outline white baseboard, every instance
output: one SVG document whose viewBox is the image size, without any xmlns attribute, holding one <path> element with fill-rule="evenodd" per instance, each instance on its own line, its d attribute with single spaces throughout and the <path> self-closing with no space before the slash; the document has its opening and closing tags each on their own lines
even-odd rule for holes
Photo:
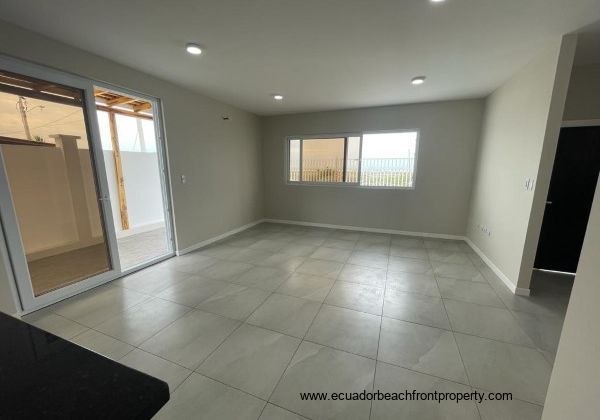
<svg viewBox="0 0 600 420">
<path fill-rule="evenodd" d="M 180 256 L 194 251 L 207 246 L 211 244 L 248 229 L 266 220 L 264 219 L 260 219 L 255 221 L 234 229 L 219 235 L 185 248 L 180 250 L 176 250 L 176 255 Z"/>
<path fill-rule="evenodd" d="M 327 228 L 369 232 L 378 233 L 394 234 L 430 238 L 460 240 L 465 240 L 464 236 L 456 235 L 442 234 L 422 232 L 404 231 L 391 229 L 387 229 L 364 227 L 328 224 L 299 221 L 277 219 L 272 219 L 268 218 L 263 220 L 264 222 L 296 225 Z"/>
<path fill-rule="evenodd" d="M 522 288 L 518 288 L 482 251 L 467 237 L 463 238 L 467 243 L 496 275 L 501 279 L 504 284 L 513 294 L 525 296 L 530 296 L 530 289 Z"/>
</svg>

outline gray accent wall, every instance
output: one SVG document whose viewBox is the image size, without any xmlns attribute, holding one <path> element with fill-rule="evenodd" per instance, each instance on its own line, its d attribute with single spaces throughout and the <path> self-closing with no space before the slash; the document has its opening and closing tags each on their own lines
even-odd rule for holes
<svg viewBox="0 0 600 420">
<path fill-rule="evenodd" d="M 468 214 L 468 207 L 484 102 L 480 99 L 414 104 L 267 117 L 263 118 L 263 156 L 266 217 L 268 218 L 337 225 L 456 235 L 464 235 Z M 330 134 L 395 129 L 419 129 L 419 145 L 415 189 L 381 189 L 344 186 L 309 186 L 287 185 L 285 175 L 285 141 L 287 136 L 307 134 Z"/>
</svg>

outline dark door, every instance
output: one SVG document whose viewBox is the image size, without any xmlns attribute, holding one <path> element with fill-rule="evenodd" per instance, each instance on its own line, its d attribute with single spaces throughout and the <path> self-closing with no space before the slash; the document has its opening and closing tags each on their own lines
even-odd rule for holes
<svg viewBox="0 0 600 420">
<path fill-rule="evenodd" d="M 578 127 L 574 128 L 562 128 L 554 164 L 535 264 L 535 268 L 575 273 L 580 255 L 600 169 L 600 127 Z"/>
</svg>

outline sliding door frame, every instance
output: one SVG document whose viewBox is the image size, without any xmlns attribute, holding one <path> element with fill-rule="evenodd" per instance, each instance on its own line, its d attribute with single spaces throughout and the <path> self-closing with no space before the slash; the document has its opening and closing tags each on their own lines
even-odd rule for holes
<svg viewBox="0 0 600 420">
<path fill-rule="evenodd" d="M 6 246 L 5 250 L 0 257 L 4 257 L 6 269 L 11 271 L 14 289 L 18 298 L 17 307 L 18 315 L 29 313 L 111 281 L 130 273 L 174 256 L 176 247 L 174 219 L 171 195 L 168 157 L 161 104 L 158 98 L 105 83 L 0 54 L 0 69 L 26 76 L 79 89 L 83 94 L 83 114 L 85 120 L 92 166 L 96 185 L 105 241 L 111 266 L 107 271 L 36 297 L 33 290 L 18 221 L 6 172 L 3 156 L 0 149 L 0 227 Z M 166 230 L 169 247 L 169 253 L 123 271 L 119 259 L 117 240 L 110 199 L 108 182 L 101 141 L 94 94 L 94 86 L 132 95 L 152 103 L 163 202 Z"/>
<path fill-rule="evenodd" d="M 121 276 L 131 273 L 155 264 L 166 259 L 173 257 L 176 253 L 176 240 L 174 218 L 172 200 L 170 177 L 170 171 L 168 163 L 168 151 L 163 121 L 163 112 L 160 99 L 129 89 L 103 82 L 97 81 L 92 81 L 93 86 L 104 89 L 152 103 L 152 109 L 157 153 L 163 202 L 163 211 L 165 219 L 165 227 L 169 249 L 167 253 L 147 261 L 141 264 L 121 270 Z"/>
<path fill-rule="evenodd" d="M 0 54 L 0 68 L 24 76 L 79 89 L 83 95 L 82 111 L 85 122 L 91 161 L 98 198 L 98 202 L 104 237 L 110 263 L 109 269 L 104 272 L 38 296 L 34 294 L 16 212 L 14 206 L 3 156 L 0 151 L 0 217 L 14 279 L 16 283 L 22 313 L 30 312 L 115 279 L 121 271 L 118 257 L 116 235 L 113 227 L 113 222 L 108 193 L 108 186 L 101 147 L 97 117 L 90 111 L 95 111 L 95 104 L 92 81 L 78 76 L 6 56 Z"/>
</svg>

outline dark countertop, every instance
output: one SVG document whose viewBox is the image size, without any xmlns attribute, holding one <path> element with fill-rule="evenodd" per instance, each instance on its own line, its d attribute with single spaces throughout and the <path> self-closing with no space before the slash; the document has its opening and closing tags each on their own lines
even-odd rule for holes
<svg viewBox="0 0 600 420">
<path fill-rule="evenodd" d="M 48 419 L 52 418 L 87 419 L 150 419 L 169 399 L 169 389 L 165 382 L 120 364 L 10 316 L 0 313 L 0 419 Z"/>
</svg>

